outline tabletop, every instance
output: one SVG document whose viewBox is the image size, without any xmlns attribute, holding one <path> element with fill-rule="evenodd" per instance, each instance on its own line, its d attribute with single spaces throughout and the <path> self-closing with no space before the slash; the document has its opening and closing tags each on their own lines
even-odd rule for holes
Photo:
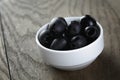
<svg viewBox="0 0 120 80">
<path fill-rule="evenodd" d="M 119 12 L 120 14 L 120 0 L 0 0 L 0 80 L 120 80 L 120 17 Z M 91 15 L 103 26 L 104 32 L 105 47 L 101 55 L 90 65 L 84 69 L 75 71 L 62 71 L 48 66 L 44 63 L 40 54 L 40 51 L 35 41 L 35 35 L 38 29 L 43 25 L 48 22 L 53 18 L 59 16 L 65 17 L 68 16 L 82 16 L 86 14 L 90 14 Z"/>
</svg>

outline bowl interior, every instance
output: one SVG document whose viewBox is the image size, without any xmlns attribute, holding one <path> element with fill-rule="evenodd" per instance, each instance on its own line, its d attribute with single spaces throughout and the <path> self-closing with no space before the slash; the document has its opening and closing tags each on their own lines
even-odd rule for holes
<svg viewBox="0 0 120 80">
<path fill-rule="evenodd" d="M 102 37 L 103 31 L 102 26 L 97 22 L 98 25 L 100 29 L 100 34 L 98 38 L 96 40 L 89 44 L 81 48 L 71 50 L 67 50 L 61 51 L 63 50 L 59 51 L 61 50 L 55 50 L 47 48 L 42 45 L 41 44 L 38 39 L 38 36 L 41 31 L 46 29 L 48 24 L 50 23 L 48 23 L 46 24 L 41 27 L 37 32 L 36 37 L 36 41 L 40 48 L 50 51 L 59 53 L 63 52 L 61 53 L 68 53 L 72 51 L 76 51 L 80 49 L 84 49 L 87 48 L 96 42 L 100 37 L 101 35 Z M 80 21 L 84 16 L 80 17 L 65 17 L 65 19 L 68 25 L 69 25 L 71 21 L 76 20 L 76 21 Z"/>
</svg>

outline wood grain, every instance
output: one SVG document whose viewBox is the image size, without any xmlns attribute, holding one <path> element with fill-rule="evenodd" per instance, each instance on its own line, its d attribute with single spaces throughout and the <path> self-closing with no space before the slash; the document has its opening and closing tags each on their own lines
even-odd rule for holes
<svg viewBox="0 0 120 80">
<path fill-rule="evenodd" d="M 3 28 L 2 30 L 3 27 L 1 23 L 1 13 L 0 15 L 0 80 L 9 80 L 9 76 L 8 65 L 6 54 L 4 41 L 3 30 L 2 32 Z"/>
<path fill-rule="evenodd" d="M 4 27 L 5 40 L 7 48 L 8 58 L 9 61 L 12 80 L 120 80 L 120 28 L 120 18 L 118 14 L 119 14 L 111 4 L 111 3 L 106 0 L 49 0 L 5 0 L 0 6 L 3 21 L 2 23 Z M 104 50 L 101 55 L 97 58 L 95 62 L 94 62 L 88 67 L 82 70 L 70 72 L 65 71 L 61 71 L 50 67 L 50 66 L 45 65 L 41 58 L 40 51 L 35 41 L 35 35 L 37 30 L 44 24 L 50 21 L 53 17 L 60 16 L 81 16 L 86 14 L 89 14 L 96 18 L 96 20 L 100 22 L 102 25 L 104 29 L 105 46 Z"/>
<path fill-rule="evenodd" d="M 120 11 L 119 5 L 120 1 L 120 0 L 112 1 L 114 0 L 108 0 L 108 2 L 114 9 L 118 14 Z M 119 14 L 118 16 L 120 16 Z"/>
</svg>

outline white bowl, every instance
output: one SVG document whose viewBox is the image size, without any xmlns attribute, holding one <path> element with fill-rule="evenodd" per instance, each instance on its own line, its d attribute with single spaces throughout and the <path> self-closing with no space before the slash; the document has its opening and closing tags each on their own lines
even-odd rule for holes
<svg viewBox="0 0 120 80">
<path fill-rule="evenodd" d="M 54 67 L 57 68 L 64 70 L 74 70 L 81 69 L 87 66 L 93 62 L 100 54 L 103 50 L 104 46 L 104 42 L 103 31 L 102 27 L 97 21 L 98 26 L 99 24 L 100 30 L 100 34 L 99 36 L 95 41 L 88 45 L 84 47 L 72 50 L 62 51 L 54 50 L 47 48 L 40 44 L 39 39 L 38 41 L 38 37 L 39 33 L 47 28 L 47 24 L 41 27 L 38 31 L 36 35 L 36 41 L 39 46 L 39 48 L 41 52 L 40 52 L 42 55 L 42 57 L 45 63 Z M 66 20 L 68 24 L 72 21 L 75 20 L 82 20 L 80 19 L 84 17 L 66 17 L 65 20 Z"/>
</svg>

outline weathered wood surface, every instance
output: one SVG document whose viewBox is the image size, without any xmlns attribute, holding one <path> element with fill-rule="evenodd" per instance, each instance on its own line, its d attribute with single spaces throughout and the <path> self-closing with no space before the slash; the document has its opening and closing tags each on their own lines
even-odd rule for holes
<svg viewBox="0 0 120 80">
<path fill-rule="evenodd" d="M 8 62 L 6 56 L 5 44 L 3 35 L 4 35 L 2 23 L 1 25 L 2 21 L 1 18 L 1 14 L 0 16 L 0 80 L 9 80 L 9 75 L 8 66 Z"/>
<path fill-rule="evenodd" d="M 2 24 L 3 24 L 6 49 L 7 55 L 8 53 L 8 58 L 10 66 L 10 72 L 12 80 L 120 80 L 120 18 L 119 13 L 120 8 L 118 6 L 120 6 L 117 2 L 118 0 L 115 2 L 111 0 L 1 0 L 0 7 L 0 11 L 2 15 Z M 89 14 L 96 18 L 102 25 L 104 29 L 105 46 L 104 50 L 101 55 L 97 58 L 95 62 L 94 62 L 88 67 L 82 70 L 71 72 L 69 72 L 57 70 L 46 65 L 44 63 L 42 60 L 39 49 L 35 41 L 35 36 L 36 32 L 40 27 L 41 26 L 49 21 L 54 17 L 59 16 L 81 16 L 86 14 Z M 115 4 L 118 4 L 116 8 Z"/>
</svg>

